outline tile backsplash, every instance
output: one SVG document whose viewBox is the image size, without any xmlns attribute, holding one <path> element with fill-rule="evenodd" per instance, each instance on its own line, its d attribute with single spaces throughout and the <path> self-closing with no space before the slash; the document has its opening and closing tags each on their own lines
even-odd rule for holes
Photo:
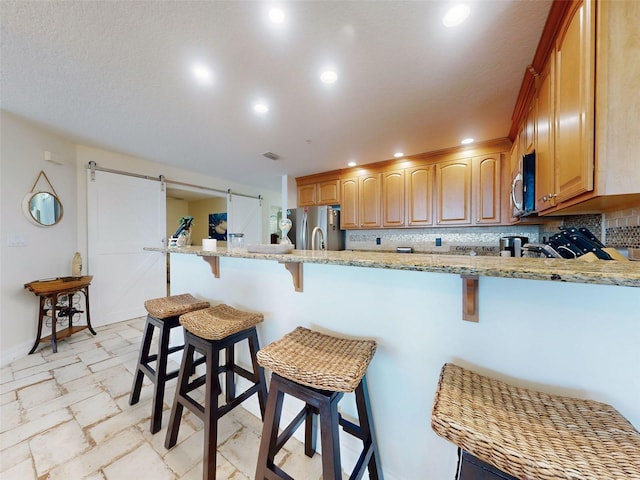
<svg viewBox="0 0 640 480">
<path fill-rule="evenodd" d="M 640 206 L 633 207 L 615 211 L 603 213 L 604 219 L 605 233 L 607 246 L 627 248 L 631 247 L 636 248 L 640 248 Z"/>
<path fill-rule="evenodd" d="M 501 237 L 513 235 L 528 237 L 530 243 L 542 243 L 559 230 L 560 227 L 586 227 L 601 241 L 608 246 L 624 249 L 631 247 L 640 248 L 640 206 L 600 214 L 578 215 L 546 218 L 544 224 L 483 227 L 461 227 L 405 229 L 355 230 L 346 231 L 346 250 L 394 251 L 398 247 L 412 247 L 416 253 L 438 253 L 467 255 L 473 252 L 478 255 L 497 255 L 499 251 L 499 242 Z M 436 239 L 440 239 L 442 246 L 436 246 Z"/>
<path fill-rule="evenodd" d="M 594 234 L 596 238 L 604 243 L 603 239 L 602 224 L 602 214 L 590 214 L 588 215 L 577 215 L 561 217 L 554 217 L 546 223 L 540 226 L 540 237 L 542 242 L 546 241 L 553 235 L 559 231 L 560 227 L 584 227 Z"/>
<path fill-rule="evenodd" d="M 472 251 L 479 255 L 497 255 L 499 251 L 499 239 L 504 236 L 515 235 L 528 237 L 530 242 L 537 243 L 539 238 L 538 232 L 539 226 L 531 226 L 515 225 L 513 226 L 430 228 L 414 229 L 351 230 L 346 232 L 346 249 L 354 250 L 393 251 L 398 247 L 412 247 L 415 252 L 456 254 L 469 255 Z M 441 239 L 442 246 L 436 246 L 437 238 Z M 378 244 L 376 239 L 380 239 Z"/>
</svg>

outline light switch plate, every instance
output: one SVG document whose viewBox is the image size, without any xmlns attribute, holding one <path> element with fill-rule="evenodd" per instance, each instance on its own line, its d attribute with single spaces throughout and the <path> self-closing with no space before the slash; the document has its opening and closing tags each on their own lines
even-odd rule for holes
<svg viewBox="0 0 640 480">
<path fill-rule="evenodd" d="M 25 235 L 23 234 L 8 234 L 7 237 L 7 246 L 12 247 L 23 247 L 27 245 L 27 240 Z"/>
</svg>

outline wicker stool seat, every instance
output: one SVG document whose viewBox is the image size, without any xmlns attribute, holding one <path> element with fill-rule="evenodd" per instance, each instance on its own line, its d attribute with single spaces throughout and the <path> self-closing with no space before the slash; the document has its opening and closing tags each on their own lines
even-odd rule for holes
<svg viewBox="0 0 640 480">
<path fill-rule="evenodd" d="M 166 382 L 178 376 L 178 369 L 167 373 L 168 356 L 183 349 L 184 345 L 169 346 L 170 331 L 179 326 L 179 315 L 208 307 L 210 302 L 198 300 L 190 294 L 183 294 L 158 298 L 145 301 L 144 306 L 148 313 L 140 349 L 137 367 L 128 404 L 133 405 L 139 402 L 143 380 L 145 375 L 150 379 L 154 386 L 150 431 L 154 434 L 160 430 L 161 426 L 165 387 Z M 157 328 L 159 335 L 157 353 L 150 354 L 152 340 L 155 328 Z"/>
<path fill-rule="evenodd" d="M 276 455 L 301 424 L 305 421 L 305 454 L 312 458 L 316 449 L 317 417 L 319 417 L 322 446 L 323 480 L 342 478 L 339 441 L 339 426 L 363 442 L 363 449 L 350 478 L 361 478 L 367 468 L 371 479 L 382 479 L 382 474 L 373 423 L 366 379 L 366 372 L 376 350 L 376 342 L 371 340 L 356 340 L 339 338 L 299 327 L 280 339 L 270 344 L 258 352 L 258 362 L 273 372 L 266 411 L 256 474 L 256 479 L 292 479 L 289 475 L 277 466 L 274 461 Z M 284 393 L 305 401 L 305 406 L 279 436 Z M 338 404 L 345 392 L 355 392 L 359 426 L 345 419 L 338 411 Z"/>
<path fill-rule="evenodd" d="M 165 443 L 167 449 L 173 448 L 177 441 L 184 406 L 204 422 L 203 480 L 212 480 L 216 479 L 217 423 L 220 418 L 254 394 L 257 393 L 261 413 L 264 417 L 267 393 L 264 371 L 257 361 L 256 354 L 260 347 L 257 334 L 256 325 L 262 322 L 264 317 L 261 313 L 247 312 L 223 304 L 185 314 L 180 317 L 180 324 L 184 327 L 185 343 L 184 352 L 178 378 L 178 383 L 171 412 Z M 252 372 L 237 365 L 235 358 L 235 345 L 246 339 L 248 343 Z M 236 375 L 243 377 L 252 384 L 240 394 L 236 394 Z M 203 360 L 206 365 L 206 372 L 201 376 L 192 375 L 196 363 Z M 205 385 L 204 405 L 195 399 L 191 393 Z M 221 406 L 218 399 L 223 390 L 219 380 L 219 374 L 225 374 L 225 402 Z M 225 351 L 224 363 L 220 364 L 220 354 Z M 202 356 L 196 360 L 196 352 Z"/>
<path fill-rule="evenodd" d="M 432 428 L 439 435 L 455 444 L 464 451 L 514 477 L 521 479 L 569 479 L 573 480 L 640 479 L 640 433 L 612 407 L 603 403 L 544 393 L 511 385 L 502 381 L 481 375 L 452 364 L 445 364 L 441 373 L 432 411 Z"/>
<path fill-rule="evenodd" d="M 149 315 L 155 318 L 162 319 L 173 317 L 197 310 L 208 308 L 211 304 L 207 301 L 202 301 L 197 299 L 190 294 L 180 294 L 171 296 L 158 298 L 145 301 L 144 305 Z"/>
<path fill-rule="evenodd" d="M 216 306 L 186 314 L 180 318 L 180 322 L 185 329 L 202 338 L 210 340 L 220 340 L 233 334 L 251 328 L 264 320 L 263 314 L 243 311 L 234 308 L 224 304 L 220 304 Z"/>
</svg>

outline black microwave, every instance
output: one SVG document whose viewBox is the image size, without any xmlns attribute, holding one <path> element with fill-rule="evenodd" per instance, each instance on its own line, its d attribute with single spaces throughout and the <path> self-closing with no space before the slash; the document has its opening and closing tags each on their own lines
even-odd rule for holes
<svg viewBox="0 0 640 480">
<path fill-rule="evenodd" d="M 513 179 L 511 189 L 511 201 L 513 209 L 513 216 L 525 216 L 535 213 L 535 150 L 534 152 L 523 155 L 520 167 Z"/>
</svg>

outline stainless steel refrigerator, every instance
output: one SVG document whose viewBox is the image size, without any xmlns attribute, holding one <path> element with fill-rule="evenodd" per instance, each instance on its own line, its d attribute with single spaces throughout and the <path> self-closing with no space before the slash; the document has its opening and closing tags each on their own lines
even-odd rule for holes
<svg viewBox="0 0 640 480">
<path fill-rule="evenodd" d="M 315 232 L 315 249 L 338 250 L 344 250 L 345 246 L 345 232 L 340 227 L 339 208 L 328 206 L 315 206 L 313 207 L 300 207 L 291 212 L 292 230 L 295 229 L 295 248 L 301 250 L 310 250 L 312 247 L 312 236 Z"/>
</svg>

